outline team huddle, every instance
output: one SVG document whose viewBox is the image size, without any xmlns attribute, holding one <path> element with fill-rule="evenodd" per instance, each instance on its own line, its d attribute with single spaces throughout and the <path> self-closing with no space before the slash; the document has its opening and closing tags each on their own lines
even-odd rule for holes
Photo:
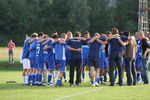
<svg viewBox="0 0 150 100">
<path fill-rule="evenodd" d="M 116 80 L 118 75 L 118 83 L 121 87 L 123 84 L 124 72 L 126 72 L 127 81 L 127 85 L 135 85 L 138 83 L 147 84 L 149 83 L 148 72 L 148 63 L 150 48 L 150 44 L 149 39 L 145 36 L 143 31 L 135 32 L 135 36 L 131 36 L 129 32 L 125 32 L 121 33 L 117 28 L 113 28 L 111 32 L 109 30 L 106 34 L 100 33 L 95 33 L 93 37 L 90 37 L 90 33 L 88 31 L 83 34 L 85 36 L 81 37 L 81 32 L 75 32 L 73 35 L 72 32 L 62 33 L 59 38 L 57 32 L 53 33 L 51 37 L 50 37 L 42 32 L 34 33 L 24 41 L 22 56 L 23 70 L 23 75 L 24 85 L 28 85 L 45 86 L 42 84 L 44 73 L 43 75 L 44 70 L 47 70 L 46 74 L 47 74 L 47 86 L 54 87 L 52 86 L 58 87 L 63 86 L 63 81 L 62 83 L 63 77 L 66 83 L 67 82 L 66 77 L 66 68 L 69 68 L 69 79 L 70 87 L 79 86 L 83 82 L 85 82 L 85 77 L 86 67 L 89 71 L 88 76 L 90 80 L 90 83 L 93 87 L 102 85 L 109 81 L 110 82 L 110 86 L 114 86 Z M 76 79 L 74 82 L 74 73 L 76 69 Z M 60 72 L 56 75 L 57 70 Z"/>
</svg>

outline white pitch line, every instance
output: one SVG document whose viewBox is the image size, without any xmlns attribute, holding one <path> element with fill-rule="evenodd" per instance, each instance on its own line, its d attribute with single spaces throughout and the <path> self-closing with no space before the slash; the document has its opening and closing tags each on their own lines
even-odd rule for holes
<svg viewBox="0 0 150 100">
<path fill-rule="evenodd" d="M 100 90 L 104 89 L 108 87 L 110 86 L 107 86 L 107 87 L 103 87 L 91 90 L 87 91 L 74 94 L 73 94 L 66 96 L 65 96 L 58 98 L 52 99 L 55 100 L 62 100 L 73 97 L 86 94 Z"/>
</svg>

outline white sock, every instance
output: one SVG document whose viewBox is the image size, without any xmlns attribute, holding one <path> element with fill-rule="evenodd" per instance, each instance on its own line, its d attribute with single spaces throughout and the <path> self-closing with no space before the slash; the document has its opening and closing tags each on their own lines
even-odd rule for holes
<svg viewBox="0 0 150 100">
<path fill-rule="evenodd" d="M 25 84 L 28 84 L 28 76 L 25 76 Z"/>
</svg>

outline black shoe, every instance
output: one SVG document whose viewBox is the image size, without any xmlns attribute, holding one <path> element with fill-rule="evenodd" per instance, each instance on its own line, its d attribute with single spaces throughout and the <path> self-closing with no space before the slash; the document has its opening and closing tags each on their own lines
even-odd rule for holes
<svg viewBox="0 0 150 100">
<path fill-rule="evenodd" d="M 40 84 L 37 86 L 44 86 L 46 85 Z"/>
<path fill-rule="evenodd" d="M 114 86 L 114 84 L 110 84 L 109 86 Z"/>
<path fill-rule="evenodd" d="M 123 86 L 123 83 L 119 83 L 119 86 Z"/>
</svg>

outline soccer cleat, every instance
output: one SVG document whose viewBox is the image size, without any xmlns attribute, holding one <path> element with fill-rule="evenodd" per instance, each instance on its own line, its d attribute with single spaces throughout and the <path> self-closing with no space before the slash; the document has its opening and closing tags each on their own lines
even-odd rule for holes
<svg viewBox="0 0 150 100">
<path fill-rule="evenodd" d="M 92 87 L 95 87 L 95 84 L 91 84 Z"/>
<path fill-rule="evenodd" d="M 114 86 L 114 84 L 110 84 L 109 86 Z"/>
<path fill-rule="evenodd" d="M 85 80 L 83 78 L 82 82 L 85 83 Z"/>
<path fill-rule="evenodd" d="M 66 83 L 67 83 L 67 80 L 63 81 Z"/>
<path fill-rule="evenodd" d="M 79 87 L 79 83 L 78 84 L 77 82 L 76 87 Z"/>
<path fill-rule="evenodd" d="M 101 85 L 97 82 L 95 82 L 95 86 L 99 86 Z"/>
<path fill-rule="evenodd" d="M 74 85 L 72 84 L 70 84 L 70 87 L 74 87 Z"/>
</svg>

